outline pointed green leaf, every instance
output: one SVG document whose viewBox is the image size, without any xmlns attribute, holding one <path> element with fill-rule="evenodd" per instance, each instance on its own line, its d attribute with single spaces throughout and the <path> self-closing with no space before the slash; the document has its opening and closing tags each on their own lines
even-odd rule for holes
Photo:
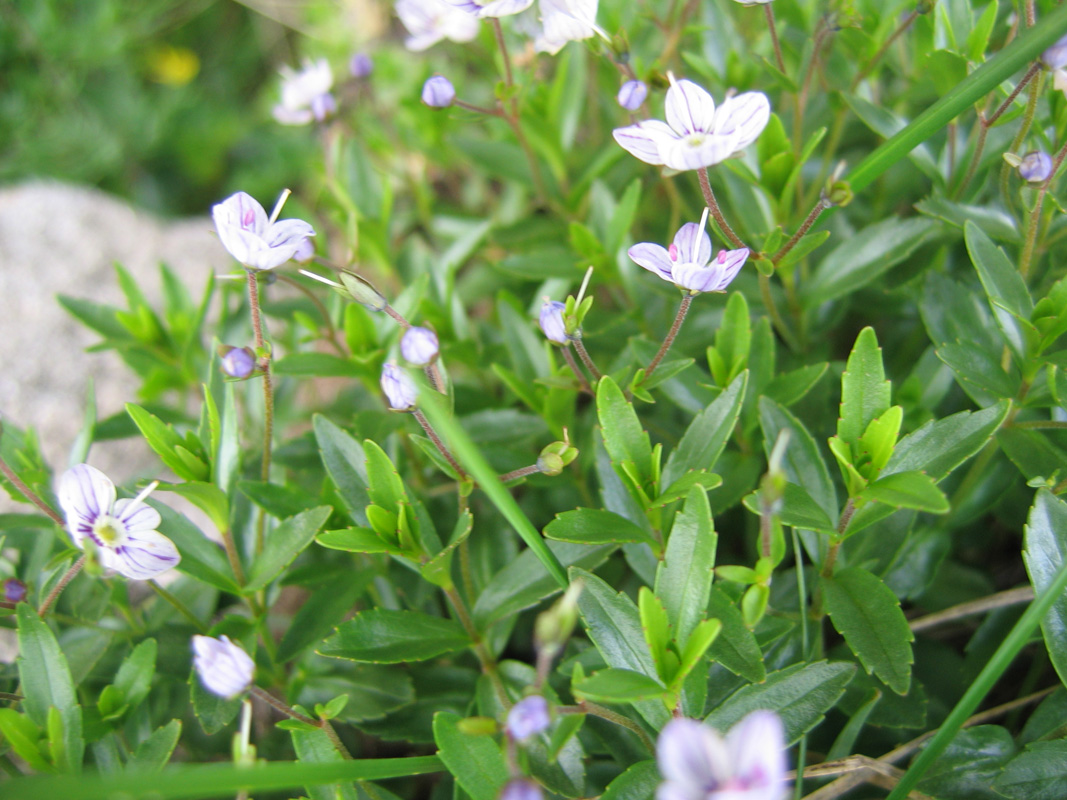
<svg viewBox="0 0 1067 800">
<path fill-rule="evenodd" d="M 662 603 L 647 586 L 641 586 L 638 595 L 638 608 L 644 637 L 655 664 L 657 673 L 661 680 L 668 681 L 673 667 L 677 663 L 668 659 L 668 649 L 673 637 L 670 623 Z"/>
<path fill-rule="evenodd" d="M 371 609 L 360 613 L 338 627 L 334 635 L 325 641 L 317 650 L 320 655 L 373 663 L 397 663 L 421 661 L 469 646 L 470 640 L 460 625 L 450 620 L 418 612 L 383 609 Z"/>
<path fill-rule="evenodd" d="M 509 777 L 509 772 L 505 758 L 494 738 L 490 736 L 466 734 L 457 728 L 461 718 L 455 714 L 444 712 L 434 714 L 433 725 L 434 739 L 438 748 L 438 755 L 458 783 L 472 800 L 496 800 Z"/>
<path fill-rule="evenodd" d="M 543 532 L 545 537 L 553 540 L 593 545 L 616 544 L 627 542 L 642 542 L 654 547 L 659 545 L 649 532 L 613 512 L 597 509 L 579 508 L 557 514 L 554 520 L 547 525 Z"/>
<path fill-rule="evenodd" d="M 648 435 L 643 429 L 632 406 L 626 399 L 616 383 L 606 375 L 599 383 L 597 389 L 597 404 L 598 416 L 606 448 L 616 466 L 628 461 L 634 464 L 642 481 L 650 478 L 651 446 Z"/>
<path fill-rule="evenodd" d="M 775 513 L 782 524 L 804 530 L 811 530 L 829 533 L 835 532 L 836 527 L 803 487 L 787 482 L 784 486 L 784 491 L 781 504 Z M 761 509 L 758 490 L 749 494 L 743 500 L 745 507 L 757 515 L 761 515 Z"/>
<path fill-rule="evenodd" d="M 182 723 L 175 718 L 165 725 L 158 728 L 142 742 L 138 746 L 126 764 L 127 771 L 135 771 L 146 773 L 158 772 L 168 763 L 173 752 L 177 745 L 182 729 Z"/>
<path fill-rule="evenodd" d="M 633 670 L 608 668 L 595 673 L 571 687 L 576 696 L 581 696 L 597 702 L 614 703 L 624 703 L 659 698 L 666 692 L 665 688 L 657 681 Z"/>
<path fill-rule="evenodd" d="M 965 240 L 967 249 L 991 304 L 1002 307 L 1021 319 L 1029 319 L 1034 308 L 1032 299 L 1024 281 L 1018 270 L 999 247 L 995 245 L 986 233 L 972 221 L 966 221 L 965 226 Z"/>
<path fill-rule="evenodd" d="M 888 461 L 893 452 L 903 418 L 903 410 L 901 406 L 893 406 L 877 419 L 871 421 L 858 444 L 860 462 L 867 470 L 866 474 L 869 478 L 878 474 Z"/>
<path fill-rule="evenodd" d="M 713 587 L 710 596 L 708 606 L 708 617 L 722 622 L 722 629 L 709 648 L 709 656 L 728 670 L 752 683 L 762 683 L 766 677 L 766 671 L 761 650 L 753 632 L 745 625 L 740 612 L 732 599 L 722 591 Z"/>
<path fill-rule="evenodd" d="M 878 577 L 858 567 L 851 567 L 837 571 L 832 578 L 824 578 L 822 583 L 827 609 L 835 628 L 841 633 L 869 674 L 873 673 L 897 693 L 903 695 L 907 693 L 911 679 L 911 665 L 914 660 L 910 643 L 914 639 L 895 595 Z"/>
<path fill-rule="evenodd" d="M 745 397 L 748 378 L 748 371 L 740 373 L 713 402 L 693 419 L 679 443 L 671 452 L 663 471 L 662 484 L 669 487 L 691 470 L 712 470 L 734 429 Z"/>
<path fill-rule="evenodd" d="M 837 431 L 838 437 L 851 445 L 856 445 L 872 420 L 878 418 L 888 410 L 890 405 L 890 384 L 885 378 L 880 348 L 873 328 L 867 327 L 860 332 L 842 375 L 842 395 Z"/>
<path fill-rule="evenodd" d="M 674 629 L 674 638 L 682 647 L 704 615 L 712 585 L 718 536 L 715 531 L 705 490 L 695 487 L 689 493 L 682 511 L 676 515 L 668 540 L 664 557 L 656 570 L 655 594 L 663 603 L 669 620 Z"/>
<path fill-rule="evenodd" d="M 782 430 L 789 429 L 790 438 L 783 462 L 783 468 L 789 482 L 802 487 L 831 523 L 835 527 L 839 508 L 835 490 L 829 471 L 814 439 L 801 422 L 788 411 L 769 398 L 761 397 L 759 403 L 760 424 L 764 435 L 765 450 L 768 457 L 773 446 Z"/>
<path fill-rule="evenodd" d="M 367 489 L 368 483 L 366 456 L 361 445 L 340 428 L 321 415 L 314 415 L 313 422 L 316 440 L 325 467 L 349 513 L 356 525 L 363 527 L 368 525 L 365 509 L 371 502 Z"/>
<path fill-rule="evenodd" d="M 859 496 L 862 499 L 875 501 L 899 508 L 908 508 L 935 513 L 947 513 L 950 508 L 949 501 L 930 476 L 917 472 L 912 471 L 891 474 L 880 478 L 867 486 Z"/>
<path fill-rule="evenodd" d="M 1036 595 L 1041 596 L 1047 589 L 1067 559 L 1067 504 L 1047 490 L 1040 490 L 1037 494 L 1025 526 L 1023 559 Z M 1062 596 L 1054 602 L 1052 607 L 1041 622 L 1041 629 L 1050 658 L 1062 682 L 1067 686 L 1067 596 Z"/>
<path fill-rule="evenodd" d="M 940 481 L 964 461 L 979 451 L 994 435 L 1008 414 L 1010 405 L 1006 400 L 977 412 L 964 411 L 939 420 L 930 421 L 900 440 L 882 474 L 886 475 L 906 471 L 921 471 Z"/>
<path fill-rule="evenodd" d="M 263 551 L 254 561 L 246 586 L 247 590 L 258 590 L 265 587 L 309 545 L 318 531 L 332 512 L 332 508 L 328 506 L 320 506 L 285 520 L 267 537 Z"/>
</svg>

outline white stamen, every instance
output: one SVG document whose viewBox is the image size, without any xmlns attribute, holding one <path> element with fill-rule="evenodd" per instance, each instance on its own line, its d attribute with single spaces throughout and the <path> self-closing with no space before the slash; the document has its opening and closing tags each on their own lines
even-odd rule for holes
<svg viewBox="0 0 1067 800">
<path fill-rule="evenodd" d="M 342 284 L 338 283 L 319 275 L 306 270 L 301 269 L 297 271 L 303 275 L 335 288 L 343 288 Z"/>
<path fill-rule="evenodd" d="M 705 232 L 709 212 L 709 208 L 705 205 L 699 225 L 700 229 L 697 239 L 697 252 L 699 252 L 700 243 Z"/>
<path fill-rule="evenodd" d="M 581 304 L 589 282 L 595 268 L 591 265 L 588 268 L 583 279 L 576 301 L 576 306 Z"/>
<path fill-rule="evenodd" d="M 158 479 L 150 484 L 138 494 L 125 510 L 125 514 L 129 514 L 141 504 L 150 493 L 156 489 L 159 484 Z"/>
<path fill-rule="evenodd" d="M 676 80 L 674 75 L 672 71 L 668 71 L 667 76 L 670 84 L 672 88 L 676 86 Z"/>
<path fill-rule="evenodd" d="M 290 189 L 286 188 L 283 191 L 275 205 L 267 224 L 272 226 L 276 221 L 287 199 L 291 193 Z"/>
</svg>

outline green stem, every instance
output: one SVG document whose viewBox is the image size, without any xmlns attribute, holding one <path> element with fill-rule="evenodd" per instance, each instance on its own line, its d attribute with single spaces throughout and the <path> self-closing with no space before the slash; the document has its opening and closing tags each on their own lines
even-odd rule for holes
<svg viewBox="0 0 1067 800">
<path fill-rule="evenodd" d="M 471 646 L 479 660 L 483 671 L 492 683 L 500 701 L 505 710 L 513 705 L 498 670 L 496 661 L 486 646 L 479 632 L 474 624 L 464 601 L 454 587 L 442 589 L 450 602 L 458 619 L 471 640 Z"/>
<path fill-rule="evenodd" d="M 781 261 L 796 245 L 810 229 L 824 211 L 833 205 L 826 197 L 821 197 L 809 213 L 801 225 L 793 235 L 774 255 L 771 260 L 776 267 Z"/>
<path fill-rule="evenodd" d="M 580 357 L 592 376 L 594 381 L 598 381 L 602 377 L 602 373 L 596 366 L 593 360 L 585 348 L 583 339 L 580 331 L 572 340 Z"/>
<path fill-rule="evenodd" d="M 919 12 L 914 9 L 899 25 L 874 55 L 854 78 L 850 87 L 850 91 L 855 91 L 861 81 L 869 74 L 896 40 L 910 27 L 917 17 Z"/>
<path fill-rule="evenodd" d="M 741 248 L 745 246 L 743 242 L 732 229 L 725 219 L 711 187 L 707 167 L 700 167 L 697 172 L 702 192 L 709 211 L 724 234 L 736 248 Z"/>
<path fill-rule="evenodd" d="M 272 451 L 274 407 L 271 373 L 272 356 L 268 353 L 261 357 L 260 367 L 263 371 L 264 417 L 263 449 L 261 469 L 261 480 L 269 483 Z M 259 297 L 259 271 L 248 270 L 247 276 L 249 303 L 257 353 L 264 353 L 266 347 L 263 328 Z M 265 535 L 266 513 L 259 509 L 256 530 L 255 551 L 257 556 L 263 552 Z"/>
<path fill-rule="evenodd" d="M 1067 422 L 1050 420 L 1039 420 L 1035 421 L 1014 422 L 1013 427 L 1024 429 L 1067 429 Z"/>
<path fill-rule="evenodd" d="M 7 463 L 0 456 L 0 471 L 26 499 L 42 511 L 62 528 L 66 526 L 65 519 L 47 503 L 28 487 Z"/>
<path fill-rule="evenodd" d="M 1052 582 L 1042 594 L 1030 605 L 945 720 L 936 734 L 922 750 L 890 794 L 887 800 L 904 800 L 933 763 L 945 750 L 965 722 L 1008 668 L 1022 649 L 1028 644 L 1031 635 L 1054 604 L 1067 591 L 1067 562 L 1058 569 Z"/>
<path fill-rule="evenodd" d="M 569 346 L 565 345 L 560 348 L 564 359 L 576 377 L 579 383 L 581 391 L 592 395 L 594 393 L 586 377 L 574 357 Z"/>
<path fill-rule="evenodd" d="M 973 152 L 969 159 L 969 166 L 964 178 L 953 193 L 954 200 L 960 198 L 976 173 L 984 148 L 989 128 L 983 111 L 979 111 L 977 122 L 977 137 Z"/>
<path fill-rule="evenodd" d="M 1030 83 L 1027 103 L 1022 122 L 1007 152 L 1017 153 L 1031 128 L 1036 111 L 1043 76 L 1039 71 L 1035 79 Z M 1002 200 L 1011 207 L 1009 200 L 1009 182 L 1011 167 L 1008 163 L 1004 162 L 1001 169 L 1000 180 L 1000 187 Z"/>
<path fill-rule="evenodd" d="M 774 326 L 783 339 L 790 347 L 795 352 L 799 350 L 799 343 L 780 312 L 775 301 L 771 287 L 770 277 L 760 272 L 759 279 L 761 298 Z"/>
<path fill-rule="evenodd" d="M 185 619 L 189 621 L 200 634 L 206 634 L 208 629 L 177 597 L 162 587 L 154 580 L 149 580 L 148 584 L 159 596 L 177 610 Z"/>
<path fill-rule="evenodd" d="M 43 617 L 56 601 L 61 593 L 66 587 L 78 574 L 84 566 L 87 558 L 82 554 L 72 565 L 67 571 L 38 608 L 38 616 Z"/>
<path fill-rule="evenodd" d="M 777 65 L 780 72 L 785 73 L 785 67 L 781 48 L 776 26 L 774 13 L 770 3 L 765 3 L 763 7 L 775 54 Z"/>
<path fill-rule="evenodd" d="M 412 411 L 414 417 L 443 456 L 462 481 L 469 477 L 454 457 L 421 411 L 417 408 Z"/>
</svg>

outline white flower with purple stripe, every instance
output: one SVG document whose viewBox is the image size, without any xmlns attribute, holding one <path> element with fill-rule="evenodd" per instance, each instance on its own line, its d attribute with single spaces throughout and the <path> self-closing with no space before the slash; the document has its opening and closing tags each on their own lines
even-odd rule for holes
<svg viewBox="0 0 1067 800">
<path fill-rule="evenodd" d="M 213 693 L 228 700 L 242 693 L 252 685 L 255 667 L 253 659 L 241 648 L 224 635 L 218 638 L 196 635 L 191 638 L 194 655 L 194 666 L 204 686 Z"/>
<path fill-rule="evenodd" d="M 539 0 L 539 8 L 542 27 L 542 31 L 535 41 L 535 50 L 555 55 L 568 41 L 577 41 L 589 38 L 600 31 L 595 21 L 598 7 L 598 0 Z"/>
<path fill-rule="evenodd" d="M 655 165 L 664 165 L 678 171 L 692 170 L 720 163 L 755 141 L 769 121 L 770 107 L 767 97 L 761 92 L 747 92 L 727 99 L 717 108 L 710 94 L 698 85 L 687 80 L 676 80 L 670 75 L 671 86 L 666 95 L 665 110 L 666 121 L 646 120 L 613 131 L 614 139 L 626 150 L 644 162 Z"/>
<path fill-rule="evenodd" d="M 307 238 L 316 234 L 310 224 L 302 220 L 292 219 L 277 220 L 283 201 L 289 194 L 286 190 L 269 219 L 261 204 L 245 192 L 238 192 L 212 208 L 212 215 L 219 238 L 225 248 L 238 262 L 252 270 L 270 270 L 288 261 L 304 248 Z"/>
<path fill-rule="evenodd" d="M 749 256 L 750 249 L 722 250 L 714 257 L 710 238 L 705 229 L 708 212 L 706 208 L 700 223 L 686 223 L 678 231 L 668 249 L 654 243 L 640 243 L 629 248 L 628 255 L 637 264 L 692 294 L 724 291 L 737 275 Z"/>
<path fill-rule="evenodd" d="M 451 5 L 469 13 L 479 18 L 496 18 L 513 15 L 525 10 L 533 4 L 533 0 L 444 0 Z"/>
<path fill-rule="evenodd" d="M 731 728 L 724 738 L 709 727 L 695 720 L 680 718 L 672 720 L 662 729 L 657 744 L 657 760 L 660 773 L 666 779 L 656 790 L 656 800 L 781 800 L 785 794 L 785 745 L 782 722 L 776 714 L 763 710 L 750 713 Z"/>
<path fill-rule="evenodd" d="M 479 29 L 479 22 L 474 17 L 444 0 L 398 0 L 395 10 L 402 23 L 411 35 L 405 41 L 405 47 L 412 51 L 421 51 L 425 50 L 443 39 L 447 39 L 458 42 L 469 42 L 477 36 Z"/>
<path fill-rule="evenodd" d="M 89 538 L 95 545 L 100 563 L 106 568 L 133 580 L 149 580 L 178 565 L 181 558 L 175 544 L 156 530 L 162 521 L 159 513 L 142 501 L 157 484 L 154 483 L 134 499 L 116 499 L 115 484 L 97 469 L 86 464 L 79 464 L 66 471 L 60 479 L 57 494 L 67 522 L 68 531 L 74 544 L 81 549 L 85 549 L 85 540 Z"/>
</svg>

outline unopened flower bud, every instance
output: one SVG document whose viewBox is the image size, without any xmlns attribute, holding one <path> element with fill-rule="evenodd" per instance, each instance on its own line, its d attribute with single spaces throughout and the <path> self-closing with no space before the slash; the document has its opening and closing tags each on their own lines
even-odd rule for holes
<svg viewBox="0 0 1067 800">
<path fill-rule="evenodd" d="M 221 368 L 224 374 L 234 379 L 245 379 L 252 375 L 256 366 L 256 360 L 254 352 L 249 348 L 237 348 L 231 347 L 225 352 L 221 354 Z"/>
<path fill-rule="evenodd" d="M 539 785 L 531 780 L 523 778 L 516 778 L 511 780 L 504 786 L 498 800 L 543 800 L 543 794 Z"/>
<path fill-rule="evenodd" d="M 826 197 L 833 205 L 842 207 L 847 205 L 853 200 L 853 193 L 849 182 L 844 180 L 839 180 L 831 183 L 826 192 Z"/>
<path fill-rule="evenodd" d="M 1044 183 L 1053 173 L 1053 163 L 1051 157 L 1043 151 L 1031 151 L 1024 156 L 1018 166 L 1019 175 L 1029 183 L 1038 184 Z"/>
<path fill-rule="evenodd" d="M 432 363 L 437 359 L 439 351 L 439 344 L 437 335 L 432 330 L 422 327 L 410 327 L 402 337 L 400 347 L 403 358 L 409 363 L 419 366 L 425 366 Z"/>
<path fill-rule="evenodd" d="M 17 578 L 9 578 L 3 582 L 3 590 L 4 600 L 11 603 L 18 603 L 23 601 L 27 594 L 27 585 Z"/>
<path fill-rule="evenodd" d="M 310 105 L 310 110 L 315 120 L 319 122 L 323 122 L 329 117 L 335 115 L 337 108 L 336 101 L 331 93 L 325 93 L 312 98 Z"/>
<path fill-rule="evenodd" d="M 446 108 L 452 105 L 456 95 L 455 88 L 447 78 L 441 75 L 434 75 L 425 82 L 421 96 L 422 102 L 432 108 Z"/>
<path fill-rule="evenodd" d="M 1052 70 L 1057 70 L 1067 67 L 1067 35 L 1059 39 L 1051 46 L 1042 53 L 1041 60 L 1045 66 Z"/>
<path fill-rule="evenodd" d="M 366 79 L 373 73 L 373 62 L 369 55 L 362 52 L 354 54 L 349 63 L 349 71 L 352 77 L 359 79 Z"/>
<path fill-rule="evenodd" d="M 566 304 L 556 301 L 546 300 L 541 309 L 539 322 L 543 332 L 550 341 L 562 345 L 567 345 L 569 340 L 562 314 Z"/>
<path fill-rule="evenodd" d="M 381 376 L 381 387 L 386 396 L 392 410 L 401 411 L 409 411 L 416 406 L 417 388 L 409 375 L 395 363 L 389 362 L 383 365 Z"/>
<path fill-rule="evenodd" d="M 565 465 L 562 458 L 558 455 L 553 453 L 546 454 L 542 453 L 538 458 L 535 465 L 542 474 L 552 477 L 557 476 L 561 473 Z"/>
<path fill-rule="evenodd" d="M 582 590 L 582 582 L 576 581 L 571 583 L 560 599 L 552 607 L 538 615 L 535 621 L 534 634 L 535 645 L 539 650 L 546 651 L 550 656 L 562 650 L 578 622 L 578 612 L 577 600 Z"/>
<path fill-rule="evenodd" d="M 554 442 L 543 448 L 540 454 L 541 459 L 550 456 L 558 457 L 564 467 L 572 463 L 579 454 L 579 450 L 570 443 L 565 430 L 564 432 L 564 440 Z"/>
<path fill-rule="evenodd" d="M 630 80 L 623 84 L 618 93 L 616 98 L 619 105 L 623 108 L 630 111 L 635 111 L 639 109 L 647 97 L 648 91 L 648 86 L 643 82 L 639 80 Z"/>
<path fill-rule="evenodd" d="M 338 276 L 345 291 L 351 299 L 372 311 L 379 312 L 385 308 L 387 303 L 383 295 L 370 283 L 353 272 L 341 271 Z"/>
<path fill-rule="evenodd" d="M 514 739 L 520 741 L 547 730 L 550 724 L 549 708 L 546 699 L 541 695 L 530 695 L 517 703 L 512 707 L 508 714 L 506 725 L 507 732 Z"/>
<path fill-rule="evenodd" d="M 202 683 L 211 692 L 223 698 L 232 698 L 242 693 L 251 686 L 254 674 L 255 666 L 253 659 L 240 647 L 225 636 L 217 638 L 197 635 L 192 637 L 192 645 L 194 652 L 194 665 Z"/>
</svg>

